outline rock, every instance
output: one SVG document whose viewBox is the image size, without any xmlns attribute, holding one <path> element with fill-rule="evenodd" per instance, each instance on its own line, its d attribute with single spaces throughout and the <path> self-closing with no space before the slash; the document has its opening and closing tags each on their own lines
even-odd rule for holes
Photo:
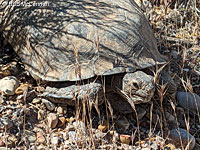
<svg viewBox="0 0 200 150">
<path fill-rule="evenodd" d="M 184 108 L 189 110 L 195 113 L 197 113 L 197 111 L 200 112 L 200 98 L 197 94 L 188 92 L 177 92 L 176 97 L 179 105 Z"/>
<path fill-rule="evenodd" d="M 15 93 L 15 91 L 19 85 L 19 82 L 17 78 L 13 76 L 7 76 L 9 77 L 5 77 L 0 80 L 0 91 L 4 92 L 3 93 L 3 94 L 8 95 L 14 95 Z"/>
<path fill-rule="evenodd" d="M 29 86 L 29 84 L 27 83 L 25 84 L 23 84 L 18 87 L 15 91 L 15 94 L 19 95 L 24 93 L 24 92 L 28 90 Z"/>
<path fill-rule="evenodd" d="M 170 131 L 169 140 L 170 138 L 169 142 L 173 144 L 177 147 L 181 147 L 181 143 L 180 139 L 182 139 L 182 142 L 184 149 L 187 149 L 186 146 L 188 147 L 189 145 L 189 149 L 192 150 L 194 147 L 196 142 L 194 137 L 184 129 L 180 128 L 178 129 L 174 129 Z M 180 134 L 179 132 L 180 130 Z"/>
<path fill-rule="evenodd" d="M 64 112 L 63 108 L 62 107 L 58 107 L 57 110 L 58 114 L 63 114 Z"/>
<path fill-rule="evenodd" d="M 177 51 L 173 50 L 171 51 L 171 55 L 173 59 L 177 59 L 179 54 L 178 53 Z"/>
<path fill-rule="evenodd" d="M 78 120 L 72 123 L 75 129 L 84 130 L 85 128 L 85 124 L 81 121 Z"/>
<path fill-rule="evenodd" d="M 175 145 L 174 145 L 170 143 L 166 145 L 165 148 L 165 149 L 174 150 L 176 149 Z"/>
<path fill-rule="evenodd" d="M 0 147 L 3 147 L 5 144 L 1 136 L 0 138 Z"/>
<path fill-rule="evenodd" d="M 55 128 L 57 126 L 58 122 L 58 116 L 56 114 L 52 113 L 50 113 L 50 115 L 49 113 L 47 117 L 48 123 L 49 128 Z"/>
<path fill-rule="evenodd" d="M 57 146 L 59 142 L 59 140 L 58 136 L 55 136 L 51 137 L 51 142 L 52 144 Z"/>
<path fill-rule="evenodd" d="M 66 121 L 65 117 L 59 117 L 57 126 L 59 127 L 63 127 L 64 126 Z"/>
<path fill-rule="evenodd" d="M 76 133 L 75 131 L 69 131 L 68 134 L 70 140 L 75 141 L 76 139 L 77 134 Z"/>
<path fill-rule="evenodd" d="M 53 111 L 55 109 L 55 105 L 51 102 L 45 99 L 42 99 L 42 104 L 43 102 L 49 111 Z"/>
<path fill-rule="evenodd" d="M 25 134 L 26 132 L 26 136 L 29 142 L 32 143 L 36 143 L 34 142 L 38 139 L 37 138 L 34 132 L 30 131 L 26 131 Z"/>
<path fill-rule="evenodd" d="M 13 113 L 11 109 L 10 109 L 6 111 L 7 115 L 11 115 Z"/>
<path fill-rule="evenodd" d="M 130 124 L 129 123 L 126 117 L 125 116 L 121 116 L 118 120 L 115 121 L 116 125 L 120 128 L 126 130 L 128 129 Z"/>
<path fill-rule="evenodd" d="M 99 130 L 103 132 L 104 132 L 109 128 L 105 125 L 100 125 L 102 124 L 98 125 L 98 130 Z"/>
<path fill-rule="evenodd" d="M 0 118 L 0 129 L 8 129 L 12 127 L 13 127 L 13 122 L 8 118 Z"/>
<path fill-rule="evenodd" d="M 121 136 L 120 134 L 120 141 L 122 144 L 126 144 L 129 145 L 131 137 L 130 135 L 126 135 L 122 134 Z"/>
<path fill-rule="evenodd" d="M 175 123 L 176 123 L 175 117 L 171 114 L 169 112 L 165 112 L 165 116 L 168 122 Z"/>
<path fill-rule="evenodd" d="M 41 102 L 41 99 L 39 98 L 34 98 L 32 101 L 33 104 L 37 104 Z"/>
<path fill-rule="evenodd" d="M 42 132 L 37 132 L 36 136 L 37 140 L 37 142 L 42 144 L 46 142 L 44 141 L 46 141 L 44 136 Z"/>
</svg>

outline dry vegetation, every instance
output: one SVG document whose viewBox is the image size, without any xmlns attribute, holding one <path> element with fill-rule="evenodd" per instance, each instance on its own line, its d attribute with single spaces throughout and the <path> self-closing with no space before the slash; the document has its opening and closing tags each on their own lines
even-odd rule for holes
<svg viewBox="0 0 200 150">
<path fill-rule="evenodd" d="M 196 150 L 200 149 L 199 143 L 200 141 L 200 118 L 199 114 L 192 113 L 188 110 L 184 110 L 174 101 L 166 100 L 165 95 L 166 85 L 157 84 L 157 93 L 151 103 L 140 105 L 146 112 L 142 119 L 140 118 L 141 112 L 136 108 L 135 113 L 131 115 L 126 115 L 127 121 L 122 114 L 114 113 L 109 103 L 98 108 L 94 109 L 88 104 L 83 105 L 83 108 L 78 107 L 60 106 L 62 105 L 50 106 L 39 100 L 31 101 L 35 97 L 35 93 L 42 91 L 42 86 L 31 78 L 23 69 L 23 65 L 20 63 L 18 58 L 12 52 L 10 47 L 6 46 L 2 54 L 0 54 L 1 61 L 0 72 L 0 78 L 12 74 L 13 70 L 11 62 L 15 61 L 14 68 L 22 85 L 20 93 L 22 98 L 16 96 L 4 97 L 0 97 L 0 117 L 7 115 L 11 119 L 13 123 L 6 121 L 7 125 L 0 122 L 0 150 L 7 149 L 86 149 L 143 149 L 141 147 L 146 150 L 151 149 L 174 150 L 175 146 L 171 142 L 167 140 L 168 131 L 176 127 L 184 128 L 196 138 Z M 200 95 L 200 74 L 198 74 L 200 63 L 200 55 L 190 56 L 192 52 L 189 53 L 188 50 L 200 51 L 200 2 L 197 0 L 143 0 L 146 16 L 150 21 L 158 42 L 159 51 L 169 58 L 168 68 L 178 87 L 178 91 L 189 91 Z M 50 116 L 50 122 L 48 119 L 50 112 L 58 113 L 59 119 L 58 125 L 53 130 L 49 124 L 53 119 L 54 116 Z M 180 149 L 184 149 L 181 141 Z M 114 120 L 121 120 L 119 123 Z M 50 111 L 53 106 L 54 109 Z"/>
</svg>

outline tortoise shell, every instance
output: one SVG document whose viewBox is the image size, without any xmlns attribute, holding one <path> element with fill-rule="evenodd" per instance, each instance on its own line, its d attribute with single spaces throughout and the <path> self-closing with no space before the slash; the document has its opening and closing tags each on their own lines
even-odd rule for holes
<svg viewBox="0 0 200 150">
<path fill-rule="evenodd" d="M 132 72 L 137 69 L 141 69 L 153 66 L 156 64 L 163 64 L 167 60 L 158 52 L 155 38 L 151 28 L 147 20 L 138 6 L 133 0 L 73 0 L 41 1 L 37 1 L 37 5 L 26 5 L 34 0 L 24 0 L 24 5 L 10 5 L 16 0 L 3 0 L 3 5 L 0 5 L 0 12 L 1 17 L 0 22 L 5 39 L 7 39 L 21 59 L 26 68 L 35 79 L 40 79 L 48 81 L 74 81 L 89 78 L 100 75 L 109 75 L 126 72 Z"/>
</svg>

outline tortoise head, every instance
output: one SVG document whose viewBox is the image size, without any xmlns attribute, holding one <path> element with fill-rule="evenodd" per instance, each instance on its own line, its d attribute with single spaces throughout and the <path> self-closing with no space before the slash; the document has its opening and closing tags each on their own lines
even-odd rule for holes
<svg viewBox="0 0 200 150">
<path fill-rule="evenodd" d="M 127 100 L 132 103 L 133 102 L 134 104 L 145 103 L 150 101 L 154 94 L 155 88 L 153 78 L 153 76 L 148 75 L 145 73 L 141 71 L 137 71 L 133 73 L 129 73 L 125 74 L 125 75 L 123 79 L 123 83 L 122 90 L 118 90 L 120 91 L 118 93 L 124 97 Z"/>
</svg>

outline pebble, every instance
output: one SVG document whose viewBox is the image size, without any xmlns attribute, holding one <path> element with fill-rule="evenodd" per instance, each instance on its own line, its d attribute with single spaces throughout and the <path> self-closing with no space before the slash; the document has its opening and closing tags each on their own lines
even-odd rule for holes
<svg viewBox="0 0 200 150">
<path fill-rule="evenodd" d="M 28 131 L 26 131 L 26 134 L 29 142 L 31 143 L 35 143 L 35 142 L 37 139 L 37 137 L 36 137 L 34 132 Z"/>
<path fill-rule="evenodd" d="M 43 102 L 49 111 L 53 111 L 55 109 L 55 105 L 51 102 L 49 100 L 43 99 L 42 100 L 42 104 Z"/>
<path fill-rule="evenodd" d="M 122 144 L 126 144 L 129 145 L 131 137 L 129 136 L 131 135 L 126 135 L 122 134 L 121 136 L 120 134 L 120 141 Z"/>
<path fill-rule="evenodd" d="M 81 121 L 78 120 L 72 123 L 74 127 L 80 129 L 84 129 L 85 127 L 84 123 Z"/>
<path fill-rule="evenodd" d="M 173 50 L 171 51 L 171 55 L 173 59 L 177 59 L 179 54 L 178 53 L 177 51 Z"/>
<path fill-rule="evenodd" d="M 8 118 L 0 118 L 0 129 L 6 129 L 4 128 L 8 129 L 12 127 L 13 127 L 13 122 Z"/>
<path fill-rule="evenodd" d="M 189 110 L 195 113 L 197 113 L 197 111 L 200 112 L 200 98 L 197 94 L 193 93 L 185 92 L 177 92 L 176 97 L 179 105 L 184 108 Z"/>
<path fill-rule="evenodd" d="M 43 144 L 41 143 L 45 143 L 45 141 L 46 141 L 44 136 L 42 132 L 37 132 L 36 136 L 37 140 L 37 142 Z"/>
<path fill-rule="evenodd" d="M 9 77 L 5 77 L 0 80 L 0 91 L 1 91 L 6 95 L 14 95 L 15 93 L 16 88 L 19 86 L 19 82 L 17 78 L 13 76 L 7 76 Z"/>
<path fill-rule="evenodd" d="M 28 90 L 29 84 L 26 83 L 21 85 L 15 90 L 15 94 L 19 95 L 24 93 L 24 92 Z"/>
<path fill-rule="evenodd" d="M 76 140 L 76 136 L 77 136 L 75 131 L 69 131 L 68 134 L 70 140 L 75 141 Z"/>
<path fill-rule="evenodd" d="M 39 98 L 34 98 L 32 101 L 33 104 L 37 104 L 41 102 L 41 99 Z"/>
<path fill-rule="evenodd" d="M 57 114 L 51 113 L 49 113 L 47 117 L 48 123 L 49 128 L 55 128 L 57 126 L 58 122 L 58 118 Z"/>
<path fill-rule="evenodd" d="M 7 115 L 11 115 L 12 114 L 12 110 L 10 109 L 6 111 Z"/>
<path fill-rule="evenodd" d="M 169 139 L 170 139 L 172 140 L 168 140 L 177 147 L 181 147 L 180 137 L 181 135 L 182 142 L 183 146 L 185 149 L 188 144 L 190 141 L 189 149 L 193 150 L 192 149 L 194 148 L 196 142 L 194 137 L 184 129 L 180 128 L 179 129 L 178 131 L 178 129 L 174 129 L 170 131 Z M 179 135 L 179 131 L 180 129 L 180 136 Z"/>
<path fill-rule="evenodd" d="M 57 126 L 59 127 L 63 127 L 64 126 L 66 121 L 65 117 L 59 117 Z"/>
<path fill-rule="evenodd" d="M 169 112 L 165 112 L 165 116 L 167 120 L 167 121 L 171 122 L 176 123 L 175 117 L 171 114 Z"/>
<path fill-rule="evenodd" d="M 121 116 L 118 120 L 115 121 L 116 125 L 120 128 L 126 130 L 128 129 L 130 124 L 129 123 L 126 117 L 125 116 Z"/>
<path fill-rule="evenodd" d="M 5 143 L 4 142 L 1 136 L 0 139 L 0 147 L 3 147 Z"/>
<path fill-rule="evenodd" d="M 57 109 L 58 114 L 63 114 L 64 112 L 63 108 L 59 106 Z"/>
<path fill-rule="evenodd" d="M 99 130 L 103 132 L 104 132 L 109 128 L 105 125 L 100 125 L 102 124 L 98 125 L 98 130 Z"/>
<path fill-rule="evenodd" d="M 52 138 L 51 136 L 51 143 L 55 145 L 58 145 L 59 141 L 59 138 L 57 136 L 53 136 Z"/>
</svg>

